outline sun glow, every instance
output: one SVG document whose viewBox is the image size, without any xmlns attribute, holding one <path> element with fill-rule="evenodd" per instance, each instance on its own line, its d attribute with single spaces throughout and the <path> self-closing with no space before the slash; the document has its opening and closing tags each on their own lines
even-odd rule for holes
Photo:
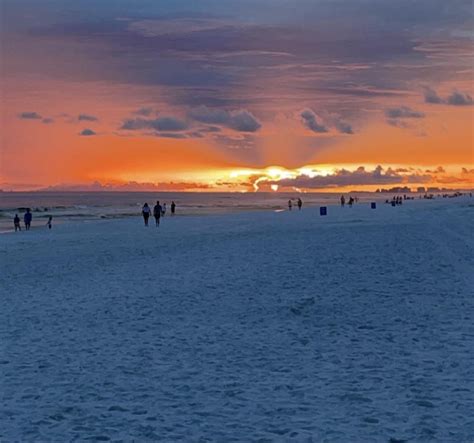
<svg viewBox="0 0 474 443">
<path fill-rule="evenodd" d="M 243 186 L 251 186 L 255 192 L 264 190 L 273 192 L 289 190 L 297 192 L 304 192 L 320 190 L 338 192 L 345 186 L 333 186 L 317 188 L 306 188 L 291 184 L 292 179 L 301 178 L 315 179 L 329 177 L 336 175 L 365 174 L 373 174 L 381 167 L 377 164 L 318 164 L 316 165 L 307 165 L 293 169 L 276 166 L 258 169 L 244 169 L 232 170 L 226 174 L 236 187 Z M 444 168 L 436 168 L 425 166 L 408 167 L 404 165 L 391 164 L 382 166 L 382 174 L 388 174 L 387 177 L 398 177 L 399 181 L 394 180 L 380 181 L 376 183 L 347 185 L 347 188 L 374 191 L 379 188 L 398 186 L 407 186 L 413 188 L 420 186 L 434 186 L 443 187 L 447 184 L 445 178 L 460 172 L 461 166 L 455 166 Z M 472 173 L 465 175 L 465 184 L 472 187 Z M 431 174 L 435 181 L 429 182 L 425 180 L 426 174 Z M 419 177 L 419 183 L 415 177 Z"/>
</svg>

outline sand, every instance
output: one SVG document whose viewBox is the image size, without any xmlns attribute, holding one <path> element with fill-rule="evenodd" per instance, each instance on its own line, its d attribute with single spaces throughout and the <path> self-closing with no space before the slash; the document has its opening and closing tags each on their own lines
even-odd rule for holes
<svg viewBox="0 0 474 443">
<path fill-rule="evenodd" d="M 69 224 L 1 236 L 0 359 L 0 441 L 27 441 L 230 441 L 358 442 L 419 441 L 466 442 L 474 439 L 474 301 L 473 297 L 474 199 L 465 198 L 407 202 L 399 208 L 381 204 L 373 211 L 366 203 L 350 208 L 328 207 L 328 217 L 321 217 L 315 208 L 289 212 L 260 212 L 213 216 L 165 217 L 160 228 L 143 228 L 141 218 Z"/>
</svg>

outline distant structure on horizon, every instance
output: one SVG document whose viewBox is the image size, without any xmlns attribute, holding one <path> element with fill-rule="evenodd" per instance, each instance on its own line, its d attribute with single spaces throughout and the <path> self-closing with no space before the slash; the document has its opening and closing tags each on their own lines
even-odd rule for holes
<svg viewBox="0 0 474 443">
<path fill-rule="evenodd" d="M 410 188 L 406 187 L 393 187 L 389 189 L 381 188 L 383 189 L 378 189 L 377 188 L 376 193 L 410 193 L 412 192 Z"/>
<path fill-rule="evenodd" d="M 462 190 L 460 189 L 441 188 L 435 187 L 416 187 L 416 191 L 412 191 L 409 187 L 402 187 L 398 186 L 387 189 L 383 188 L 375 190 L 376 193 L 409 193 L 413 192 L 422 193 L 430 193 L 451 192 L 458 192 Z"/>
</svg>

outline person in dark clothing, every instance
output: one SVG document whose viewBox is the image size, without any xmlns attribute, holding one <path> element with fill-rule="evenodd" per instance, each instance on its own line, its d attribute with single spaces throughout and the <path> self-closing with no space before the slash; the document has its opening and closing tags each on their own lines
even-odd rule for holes
<svg viewBox="0 0 474 443">
<path fill-rule="evenodd" d="M 352 206 L 354 202 L 354 199 L 351 195 L 348 202 L 349 207 L 353 207 Z"/>
<path fill-rule="evenodd" d="M 29 208 L 28 207 L 24 216 L 25 229 L 28 230 L 30 230 L 32 218 L 32 214 Z"/>
<path fill-rule="evenodd" d="M 15 232 L 20 231 L 21 231 L 20 220 L 20 219 L 18 215 L 19 214 L 15 214 L 14 220 L 14 224 Z"/>
<path fill-rule="evenodd" d="M 345 199 L 344 195 L 341 195 L 340 202 L 341 203 L 341 207 L 344 207 L 345 205 Z"/>
<path fill-rule="evenodd" d="M 50 215 L 46 224 L 46 226 L 49 228 L 47 229 L 52 229 L 52 221 L 53 217 Z"/>
<path fill-rule="evenodd" d="M 153 214 L 155 219 L 155 223 L 156 227 L 159 227 L 160 223 L 160 218 L 162 214 L 162 208 L 159 201 L 157 201 L 155 207 L 154 205 Z"/>
<path fill-rule="evenodd" d="M 288 201 L 288 208 L 290 212 L 292 209 L 292 203 L 291 199 L 289 200 Z"/>
<path fill-rule="evenodd" d="M 151 214 L 151 210 L 147 203 L 145 203 L 142 209 L 142 214 L 144 221 L 145 226 L 148 226 L 148 221 Z"/>
<path fill-rule="evenodd" d="M 171 206 L 171 214 L 174 215 L 175 213 L 176 205 L 174 201 L 172 201 Z"/>
<path fill-rule="evenodd" d="M 303 203 L 301 199 L 302 198 L 298 198 L 297 203 L 298 209 L 301 210 L 302 208 Z"/>
</svg>

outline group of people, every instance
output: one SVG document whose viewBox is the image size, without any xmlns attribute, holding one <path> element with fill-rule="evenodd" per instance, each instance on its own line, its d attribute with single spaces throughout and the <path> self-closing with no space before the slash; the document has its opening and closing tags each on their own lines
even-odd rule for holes
<svg viewBox="0 0 474 443">
<path fill-rule="evenodd" d="M 387 200 L 386 199 L 386 203 L 390 203 L 392 204 L 392 206 L 398 205 L 402 205 L 404 198 L 405 200 L 407 199 L 405 195 L 403 199 L 401 196 L 393 196 L 392 200 L 390 202 Z"/>
<path fill-rule="evenodd" d="M 351 196 L 349 196 L 348 205 L 350 207 L 352 207 L 353 204 L 358 202 L 358 197 L 356 196 L 355 198 Z M 346 199 L 344 195 L 341 195 L 340 200 L 341 207 L 344 207 L 346 203 Z"/>
<path fill-rule="evenodd" d="M 357 196 L 355 197 L 349 196 L 347 203 L 350 208 L 355 202 L 356 204 L 359 200 Z M 346 197 L 342 194 L 340 198 L 340 203 L 342 207 L 344 207 L 346 203 Z M 303 205 L 301 198 L 298 198 L 296 203 L 299 210 L 301 210 Z M 289 200 L 288 201 L 288 209 L 291 211 L 293 207 L 293 203 L 291 199 Z"/>
<path fill-rule="evenodd" d="M 30 209 L 28 207 L 23 217 L 24 224 L 25 226 L 25 230 L 30 230 L 33 217 Z M 15 219 L 13 219 L 15 232 L 20 231 L 21 231 L 20 217 L 16 213 L 14 218 Z M 52 227 L 52 219 L 53 219 L 52 215 L 50 215 L 46 224 L 46 225 L 50 230 Z"/>
<path fill-rule="evenodd" d="M 166 203 L 160 204 L 160 201 L 157 201 L 155 206 L 151 209 L 147 202 L 142 208 L 142 214 L 144 221 L 144 225 L 147 226 L 150 218 L 153 214 L 155 221 L 155 226 L 159 228 L 161 217 L 164 217 L 166 213 Z M 174 201 L 172 201 L 170 207 L 171 205 L 171 215 L 174 215 L 176 211 L 176 205 Z"/>
<path fill-rule="evenodd" d="M 297 206 L 300 211 L 302 208 L 303 203 L 300 197 L 299 199 L 298 197 L 297 202 Z M 288 200 L 288 207 L 289 211 L 291 211 L 293 206 L 292 199 Z"/>
</svg>

